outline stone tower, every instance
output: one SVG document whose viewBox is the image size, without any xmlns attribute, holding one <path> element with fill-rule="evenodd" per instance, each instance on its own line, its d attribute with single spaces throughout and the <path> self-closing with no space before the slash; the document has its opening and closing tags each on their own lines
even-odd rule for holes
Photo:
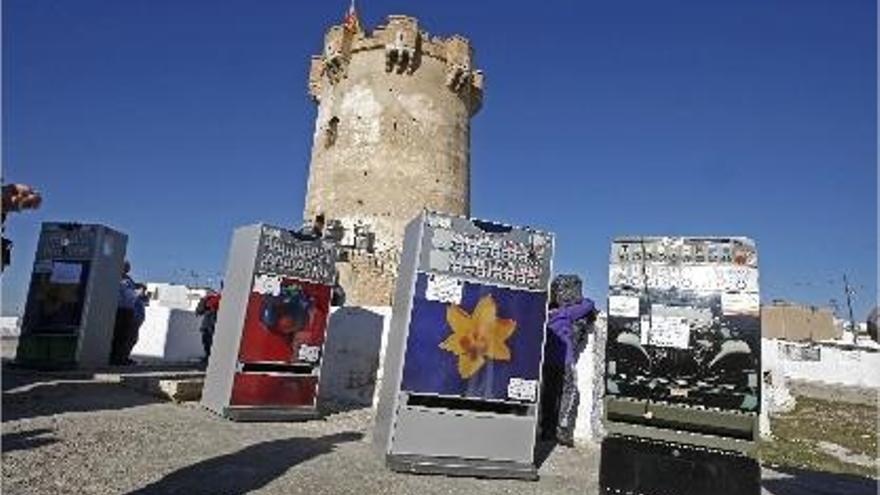
<svg viewBox="0 0 880 495">
<path fill-rule="evenodd" d="M 304 215 L 306 222 L 324 216 L 327 234 L 341 240 L 340 281 L 347 293 L 350 305 L 390 305 L 405 225 L 424 208 L 460 215 L 469 215 L 470 189 L 470 118 L 480 109 L 484 76 L 474 68 L 473 51 L 467 39 L 456 35 L 446 38 L 435 37 L 420 29 L 417 18 L 393 15 L 372 33 L 364 32 L 357 21 L 331 27 L 325 36 L 323 54 L 312 58 L 309 77 L 309 93 L 318 105 Z"/>
</svg>

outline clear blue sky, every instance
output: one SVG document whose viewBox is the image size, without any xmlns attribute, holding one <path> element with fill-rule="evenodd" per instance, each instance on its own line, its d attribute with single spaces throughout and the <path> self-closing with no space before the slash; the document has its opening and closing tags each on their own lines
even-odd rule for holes
<svg viewBox="0 0 880 495">
<path fill-rule="evenodd" d="M 763 299 L 783 298 L 817 304 L 843 298 L 840 276 L 846 272 L 858 287 L 857 317 L 863 319 L 877 292 L 876 6 L 874 0 L 594 1 L 486 2 L 361 0 L 362 22 L 371 29 L 392 12 L 416 15 L 431 34 L 462 33 L 471 39 L 487 79 L 485 105 L 472 124 L 472 211 L 476 216 L 544 228 L 558 234 L 557 269 L 587 274 L 589 292 L 604 301 L 610 239 L 625 234 L 734 234 L 754 237 L 760 251 Z M 321 49 L 324 30 L 343 16 L 347 1 L 85 0 L 7 0 L 3 2 L 3 172 L 6 180 L 32 183 L 45 194 L 42 210 L 9 218 L 7 235 L 16 242 L 12 265 L 3 276 L 3 313 L 21 311 L 40 221 L 67 220 L 105 223 L 129 233 L 134 277 L 149 281 L 190 280 L 181 274 L 192 271 L 205 278 L 223 271 L 232 228 L 256 221 L 292 226 L 300 224 L 315 109 L 306 92 L 307 63 Z"/>
</svg>

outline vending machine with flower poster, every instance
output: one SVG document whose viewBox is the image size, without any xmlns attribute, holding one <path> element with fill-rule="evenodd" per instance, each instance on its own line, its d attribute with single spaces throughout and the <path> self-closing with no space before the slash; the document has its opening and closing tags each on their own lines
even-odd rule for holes
<svg viewBox="0 0 880 495">
<path fill-rule="evenodd" d="M 23 320 L 15 361 L 18 366 L 45 368 L 91 368 L 108 365 L 109 361 L 127 239 L 126 235 L 102 225 L 58 222 L 43 223 L 37 247 Z"/>
<path fill-rule="evenodd" d="M 745 237 L 627 237 L 614 240 L 610 258 L 605 379 L 604 424 L 608 434 L 602 444 L 600 483 L 604 493 L 625 493 L 687 495 L 708 494 L 759 494 L 760 472 L 755 456 L 761 400 L 761 332 L 757 253 L 754 242 Z"/>
<path fill-rule="evenodd" d="M 318 416 L 318 385 L 332 293 L 336 279 L 335 248 L 329 241 L 272 226 L 258 224 L 239 228 L 234 232 L 202 400 L 204 406 L 232 420 L 275 420 L 304 419 Z"/>
<path fill-rule="evenodd" d="M 539 405 L 540 378 L 553 245 L 553 235 L 533 230 L 425 211 L 407 226 L 387 346 L 374 441 L 391 470 L 493 477 L 536 478 L 534 452 Z"/>
</svg>

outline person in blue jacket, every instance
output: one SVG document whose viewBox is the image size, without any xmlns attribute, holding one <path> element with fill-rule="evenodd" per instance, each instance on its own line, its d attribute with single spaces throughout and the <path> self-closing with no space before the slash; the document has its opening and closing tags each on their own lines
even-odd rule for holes
<svg viewBox="0 0 880 495">
<path fill-rule="evenodd" d="M 548 440 L 555 431 L 555 440 L 562 445 L 572 446 L 579 399 L 577 384 L 576 366 L 579 355 L 586 345 L 588 337 L 597 314 L 594 302 L 583 296 L 581 279 L 576 275 L 558 275 L 552 280 L 550 294 L 550 311 L 548 317 L 544 361 L 544 382 L 542 402 L 542 437 Z"/>
</svg>

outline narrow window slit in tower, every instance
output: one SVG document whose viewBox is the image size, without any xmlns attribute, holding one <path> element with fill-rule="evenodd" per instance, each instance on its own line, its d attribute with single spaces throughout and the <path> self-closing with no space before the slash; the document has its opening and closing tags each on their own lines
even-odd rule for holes
<svg viewBox="0 0 880 495">
<path fill-rule="evenodd" d="M 325 148 L 329 148 L 335 144 L 338 134 L 338 128 L 339 118 L 334 116 L 329 121 L 325 133 Z"/>
</svg>

